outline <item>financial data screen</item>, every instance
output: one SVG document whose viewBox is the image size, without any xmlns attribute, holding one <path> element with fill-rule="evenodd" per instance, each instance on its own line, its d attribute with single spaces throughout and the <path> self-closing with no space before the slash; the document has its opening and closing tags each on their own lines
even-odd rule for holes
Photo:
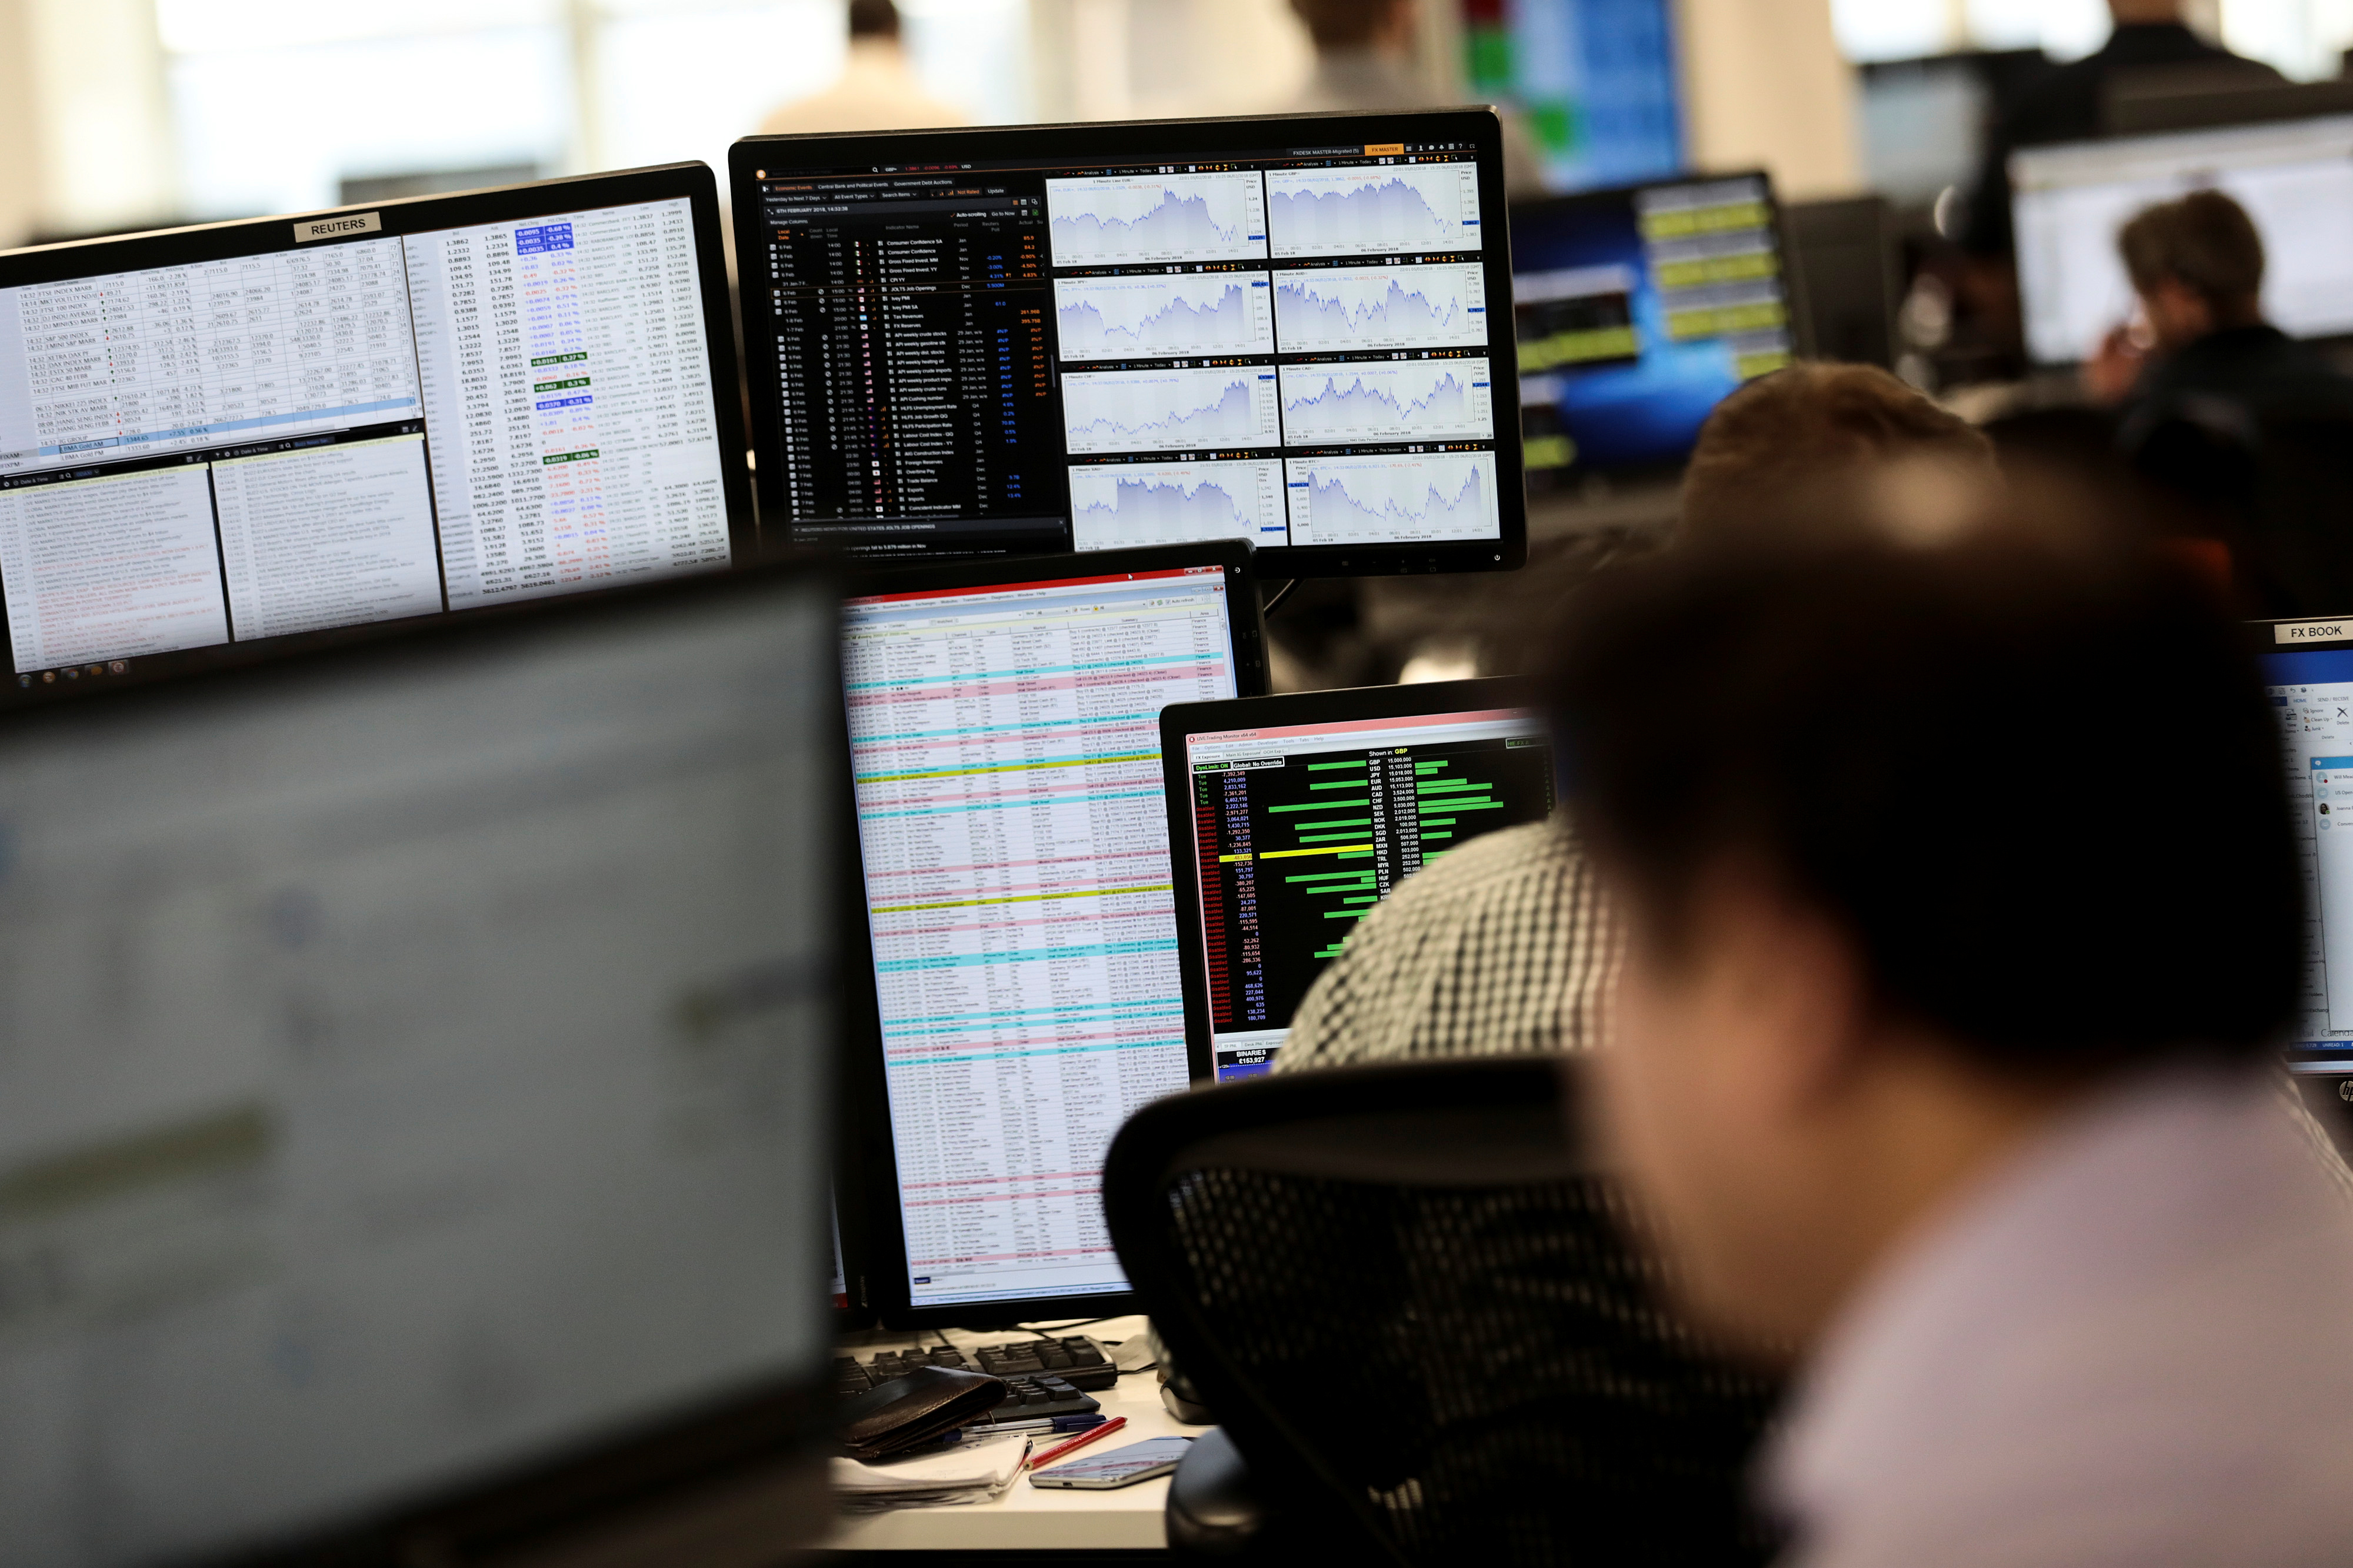
<svg viewBox="0 0 2353 1568">
<path fill-rule="evenodd" d="M 831 671 L 837 599 L 822 584 L 722 602 L 698 599 L 474 643 L 13 715 L 0 750 L 0 1555 L 14 1568 L 113 1568 L 233 1560 L 499 1479 L 757 1388 L 821 1377 L 830 1328 L 823 1290 L 836 896 L 820 815 L 777 805 L 824 796 L 839 764 Z"/>
<path fill-rule="evenodd" d="M 2304 1054 L 2353 1060 L 2353 648 L 2306 648 L 2266 656 L 2263 661 L 2281 727 L 2285 771 L 2306 881 L 2307 930 L 2303 1016 L 2295 1044 Z"/>
<path fill-rule="evenodd" d="M 1222 1080 L 1264 1072 L 1282 1042 L 1299 1002 L 1365 915 L 1407 877 L 1482 832 L 1546 817 L 1555 805 L 1551 752 L 1536 716 L 1523 710 L 1492 710 L 1195 733 L 1186 738 L 1196 828 L 1190 873 L 1198 885 L 1217 1079 Z"/>
<path fill-rule="evenodd" d="M 1225 574 L 1216 567 L 852 600 L 846 616 L 844 672 L 858 816 L 912 1303 L 920 1307 L 1116 1292 L 1126 1289 L 1102 1218 L 1098 1173 L 1112 1136 L 1132 1110 L 1188 1083 L 1166 822 L 1160 777 L 1158 713 L 1168 703 L 1233 697 L 1238 681 Z"/>
<path fill-rule="evenodd" d="M 1081 551 L 1234 537 L 1273 548 L 1459 544 L 1500 539 L 1507 468 L 1500 468 L 1480 160 L 1470 143 L 1450 142 L 1084 164 L 966 164 L 824 173 L 758 171 L 759 226 L 742 245 L 754 365 L 766 362 L 761 482 L 797 539 L 877 551 Z"/>
<path fill-rule="evenodd" d="M 1570 489 L 1590 473 L 1676 466 L 1689 455 L 1701 426 L 1720 400 L 1746 381 L 1789 364 L 1793 353 L 1788 289 L 1769 184 L 1762 176 L 1652 184 L 1515 205 L 1512 215 L 1513 269 L 1526 480 L 1531 495 Z"/>
<path fill-rule="evenodd" d="M 18 686 L 103 680 L 143 658 L 293 634 L 465 609 L 729 564 L 730 542 L 701 282 L 688 197 L 400 236 L 352 237 L 201 263 L 0 288 L 0 590 Z"/>
<path fill-rule="evenodd" d="M 2021 151 L 2011 156 L 2020 285 L 2029 348 L 2042 363 L 2066 363 L 2089 358 L 2109 331 L 2130 321 L 2137 302 L 2116 246 L 2119 230 L 2140 210 L 2202 188 L 2220 189 L 2244 207 L 2263 237 L 2266 261 L 2263 302 L 2266 318 L 2295 337 L 2323 338 L 2353 334 L 2353 116 L 2169 133 Z"/>
</svg>

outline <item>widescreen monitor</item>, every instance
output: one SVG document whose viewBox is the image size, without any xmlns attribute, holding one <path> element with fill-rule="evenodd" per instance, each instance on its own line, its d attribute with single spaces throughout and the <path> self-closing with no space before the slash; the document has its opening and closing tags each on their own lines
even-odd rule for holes
<svg viewBox="0 0 2353 1568">
<path fill-rule="evenodd" d="M 1103 1225 L 1097 1174 L 1113 1132 L 1139 1104 L 1186 1088 L 1191 1078 L 1178 985 L 1177 931 L 1159 771 L 1158 719 L 1164 706 L 1263 690 L 1265 658 L 1247 545 L 1225 542 L 1070 557 L 913 568 L 878 579 L 847 605 L 842 658 L 875 1012 L 863 1100 L 882 1121 L 869 1285 L 887 1320 L 980 1325 L 1123 1310 L 1128 1288 Z"/>
<path fill-rule="evenodd" d="M 0 254 L 0 584 L 11 657 L 0 705 L 58 697 L 164 670 L 240 660 L 260 645 L 715 568 L 748 559 L 754 538 L 713 177 L 699 163 Z"/>
<path fill-rule="evenodd" d="M 1219 1082 L 1265 1073 L 1284 1041 L 1299 1002 L 1366 916 L 1406 879 L 1477 836 L 1547 817 L 1556 801 L 1552 750 L 1523 682 L 1492 679 L 1275 696 L 1170 707 L 1160 720 L 1165 805 L 1175 857 L 1187 1035 Z"/>
<path fill-rule="evenodd" d="M 593 1524 L 616 1562 L 638 1563 L 637 1503 L 691 1508 L 708 1484 L 744 1505 L 779 1484 L 757 1563 L 825 1526 L 821 1440 L 831 1426 L 826 1215 L 838 1045 L 839 843 L 825 803 L 841 795 L 835 586 L 797 570 L 761 569 L 347 639 L 344 647 L 126 686 L 9 717 L 0 741 L 0 1555 L 14 1568 L 164 1568 L 180 1563 L 549 1561 L 539 1549 Z"/>
<path fill-rule="evenodd" d="M 2244 206 L 2261 234 L 2267 258 L 2262 303 L 2267 319 L 2295 338 L 2329 339 L 2353 335 L 2353 114 L 2290 121 L 2143 136 L 2021 150 L 2010 162 L 2020 285 L 2028 346 L 2034 360 L 2050 365 L 2078 363 L 2093 355 L 2108 331 L 2131 321 L 2137 302 L 2116 247 L 2119 230 L 2137 211 L 2202 188 L 2220 189 Z"/>
<path fill-rule="evenodd" d="M 796 541 L 885 556 L 1084 552 L 1223 538 L 1251 541 L 1268 576 L 1516 568 L 1525 556 L 1515 371 L 1501 309 L 1510 297 L 1499 121 L 1484 110 L 744 140 L 730 153 L 763 526 Z"/>
<path fill-rule="evenodd" d="M 1789 363 L 1799 349 L 1776 207 L 1768 178 L 1758 174 L 1652 184 L 1518 205 L 1512 210 L 1512 257 L 1528 491 L 1534 497 L 1578 488 L 1590 475 L 1672 474 L 1688 456 L 1702 423 L 1723 397 L 1744 383 Z"/>
</svg>

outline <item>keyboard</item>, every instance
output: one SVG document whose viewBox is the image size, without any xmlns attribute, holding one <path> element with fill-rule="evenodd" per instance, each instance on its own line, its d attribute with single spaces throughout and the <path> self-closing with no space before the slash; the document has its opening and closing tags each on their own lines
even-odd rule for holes
<svg viewBox="0 0 2353 1568">
<path fill-rule="evenodd" d="M 835 1359 L 837 1394 L 847 1398 L 926 1364 L 977 1371 L 1003 1379 L 1008 1385 L 1008 1396 L 970 1426 L 983 1431 L 991 1426 L 1095 1413 L 1102 1407 L 1085 1391 L 1110 1388 L 1120 1375 L 1108 1351 L 1089 1338 L 1079 1336 L 1061 1339 L 1041 1339 L 976 1347 L 969 1352 L 949 1346 L 932 1346 L 900 1352 L 882 1352 L 862 1363 L 850 1356 Z"/>
</svg>

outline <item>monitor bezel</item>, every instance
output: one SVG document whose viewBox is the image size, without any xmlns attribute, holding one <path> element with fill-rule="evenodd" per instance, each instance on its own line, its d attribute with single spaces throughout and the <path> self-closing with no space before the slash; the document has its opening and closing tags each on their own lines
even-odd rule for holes
<svg viewBox="0 0 2353 1568">
<path fill-rule="evenodd" d="M 1187 157 L 1265 151 L 1271 146 L 1470 140 L 1478 145 L 1486 296 L 1490 301 L 1511 300 L 1509 211 L 1504 179 L 1502 122 L 1492 108 L 1160 120 L 745 138 L 733 143 L 728 161 L 736 235 L 758 233 L 760 170 L 818 170 L 1050 158 L 1056 163 L 1155 158 L 1179 137 Z M 1527 559 L 1526 504 L 1522 482 L 1516 342 L 1508 329 L 1498 334 L 1491 303 L 1489 354 L 1498 472 L 1499 535 L 1495 540 L 1391 546 L 1259 546 L 1259 575 L 1268 579 L 1517 570 Z M 777 431 L 776 341 L 764 289 L 741 289 L 756 497 L 765 526 L 786 538 L 779 477 L 786 469 Z M 1314 136 L 1292 142 L 1283 128 L 1314 131 Z"/>
<path fill-rule="evenodd" d="M 845 765 L 840 820 L 857 896 L 841 945 L 846 979 L 842 1013 L 848 1047 L 846 1089 L 853 1125 L 839 1142 L 860 1163 L 851 1183 L 864 1206 L 858 1222 L 865 1237 L 870 1306 L 883 1325 L 895 1331 L 953 1327 L 991 1330 L 1074 1318 L 1091 1321 L 1142 1310 L 1134 1291 L 920 1307 L 913 1303 L 882 1049 L 879 1001 L 855 799 Z M 1074 554 L 1013 556 L 866 570 L 848 574 L 845 598 L 987 587 L 1190 567 L 1219 566 L 1225 574 L 1237 689 L 1253 698 L 1268 689 L 1267 644 L 1250 544 L 1239 539 Z M 1198 1082 L 1187 1033 L 1188 1078 Z"/>
<path fill-rule="evenodd" d="M 1357 721 L 1507 709 L 1541 712 L 1537 683 L 1521 676 L 1493 676 L 1454 680 L 1246 697 L 1224 701 L 1174 704 L 1163 709 L 1160 726 L 1165 807 L 1167 816 L 1179 932 L 1180 982 L 1188 1060 L 1197 1082 L 1214 1082 L 1214 1024 L 1211 1014 L 1187 742 L 1192 735 L 1239 729 Z"/>
<path fill-rule="evenodd" d="M 1788 318 L 1792 363 L 1814 358 L 1815 336 L 1810 309 L 1796 281 L 1796 264 L 1783 202 L 1767 168 L 1745 166 L 1715 173 L 1689 173 L 1523 199 L 1510 205 L 1515 236 L 1520 220 L 1628 199 L 1643 191 L 1755 178 L 1762 184 L 1778 258 Z M 1659 461 L 1598 465 L 1572 470 L 1577 476 L 1558 488 L 1548 488 L 1540 495 L 1528 491 L 1534 505 L 1555 504 L 1576 498 L 1580 482 L 1596 479 L 1613 484 L 1678 484 L 1689 457 L 1688 448 L 1681 457 Z M 1516 344 L 1516 304 L 1514 300 L 1514 341 Z"/>
<path fill-rule="evenodd" d="M 2193 140 L 2232 132 L 2274 131 L 2311 121 L 2353 121 L 2353 102 L 2320 112 L 2232 121 L 2021 146 L 2013 152 L 2004 172 L 2013 234 L 2017 231 L 2022 195 L 2018 178 L 2019 158 L 2116 148 L 2121 144 Z M 2020 330 L 2027 362 L 2039 371 L 2058 372 L 2078 369 L 2087 362 L 2081 359 L 2045 359 L 2037 354 L 2033 342 L 2022 267 L 2017 276 Z M 2353 344 L 2353 330 L 2308 337 L 2292 337 L 2292 341 L 2327 350 Z M 2185 184 L 2180 190 L 2184 195 L 2191 188 Z"/>
<path fill-rule="evenodd" d="M 566 1547 L 586 1532 L 608 1532 L 612 1568 L 651 1568 L 672 1560 L 682 1515 L 732 1533 L 754 1509 L 762 1533 L 751 1541 L 711 1539 L 712 1563 L 765 1563 L 779 1545 L 813 1545 L 832 1522 L 825 1479 L 836 1415 L 828 1342 L 818 1341 L 806 1366 L 761 1373 L 723 1393 L 701 1395 L 496 1463 L 466 1479 L 399 1492 L 339 1515 L 193 1560 L 206 1568 L 389 1568 L 421 1560 L 474 1561 L 475 1552 Z M 233 665 L 188 668 L 86 692 L 76 701 L 0 715 L 0 732 L 26 736 L 47 727 L 106 725 L 222 694 L 306 684 L 348 670 L 385 669 L 460 655 L 473 647 L 530 640 L 536 632 L 790 592 L 838 605 L 841 575 L 834 563 L 806 552 L 744 568 L 488 607 L 473 613 L 357 626 L 327 647 L 277 647 Z M 827 875 L 837 910 L 858 891 L 851 856 L 835 853 Z M 839 1030 L 831 1031 L 821 1072 L 839 1102 L 849 1077 Z M 829 762 L 847 759 L 847 735 L 833 708 L 819 731 Z M 830 1248 L 808 1261 L 815 1289 L 830 1270 Z M 830 767 L 834 795 L 847 796 L 847 766 Z M 831 669 L 813 673 L 839 687 Z"/>
<path fill-rule="evenodd" d="M 627 205 L 685 198 L 690 200 L 733 571 L 762 559 L 745 453 L 742 392 L 715 174 L 699 161 L 513 184 L 0 251 L 0 289 L 273 253 L 310 252 L 342 245 L 609 205 Z M 140 684 L 206 668 L 242 667 L 280 654 L 328 648 L 353 638 L 366 641 L 380 628 L 468 620 L 507 606 L 488 605 L 385 621 L 132 658 L 129 673 L 34 683 L 0 682 L 0 710 L 75 700 L 95 689 Z M 378 218 L 380 227 L 330 239 L 296 241 L 297 226 L 353 215 Z M 590 589 L 522 601 L 532 604 L 607 591 Z"/>
</svg>

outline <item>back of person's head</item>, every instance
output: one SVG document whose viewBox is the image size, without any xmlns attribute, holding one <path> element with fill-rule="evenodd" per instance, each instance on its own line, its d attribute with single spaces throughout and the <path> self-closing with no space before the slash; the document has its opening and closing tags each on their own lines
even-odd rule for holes
<svg viewBox="0 0 2353 1568">
<path fill-rule="evenodd" d="M 2118 237 L 2118 248 L 2135 289 L 2147 296 L 2169 281 L 2188 289 L 2207 303 L 2217 326 L 2250 325 L 2261 319 L 2260 297 L 2266 268 L 2261 235 L 2242 205 L 2220 191 L 2204 190 L 2144 209 L 2125 225 Z"/>
<path fill-rule="evenodd" d="M 1378 41 L 1405 0 L 1291 0 L 1292 8 L 1305 26 L 1319 51 L 1365 48 Z"/>
<path fill-rule="evenodd" d="M 1799 363 L 1750 382 L 1725 397 L 1703 425 L 1684 478 L 1681 500 L 1682 528 L 1694 537 L 1782 524 L 1792 494 L 1842 468 L 1898 458 L 1930 458 L 1980 478 L 1991 472 L 1993 447 L 1979 431 L 1885 371 L 1862 364 Z"/>
<path fill-rule="evenodd" d="M 901 36 L 902 21 L 894 0 L 849 0 L 848 14 L 849 34 L 853 38 L 897 38 Z"/>
<path fill-rule="evenodd" d="M 2244 1054 L 2290 1018 L 2300 989 L 2301 896 L 2273 712 L 2236 629 L 2206 588 L 2075 492 L 1965 483 L 1914 465 L 1815 495 L 1816 513 L 1845 522 L 1776 540 L 1746 534 L 1696 540 L 1609 574 L 1569 618 L 1552 688 L 1574 818 L 1657 952 L 1688 956 L 1697 905 L 1716 875 L 1755 873 L 1850 937 L 1872 998 L 1891 1018 L 1936 1030 L 1973 1058 L 2000 1070 L 2099 1070 L 2160 1049 Z"/>
</svg>

